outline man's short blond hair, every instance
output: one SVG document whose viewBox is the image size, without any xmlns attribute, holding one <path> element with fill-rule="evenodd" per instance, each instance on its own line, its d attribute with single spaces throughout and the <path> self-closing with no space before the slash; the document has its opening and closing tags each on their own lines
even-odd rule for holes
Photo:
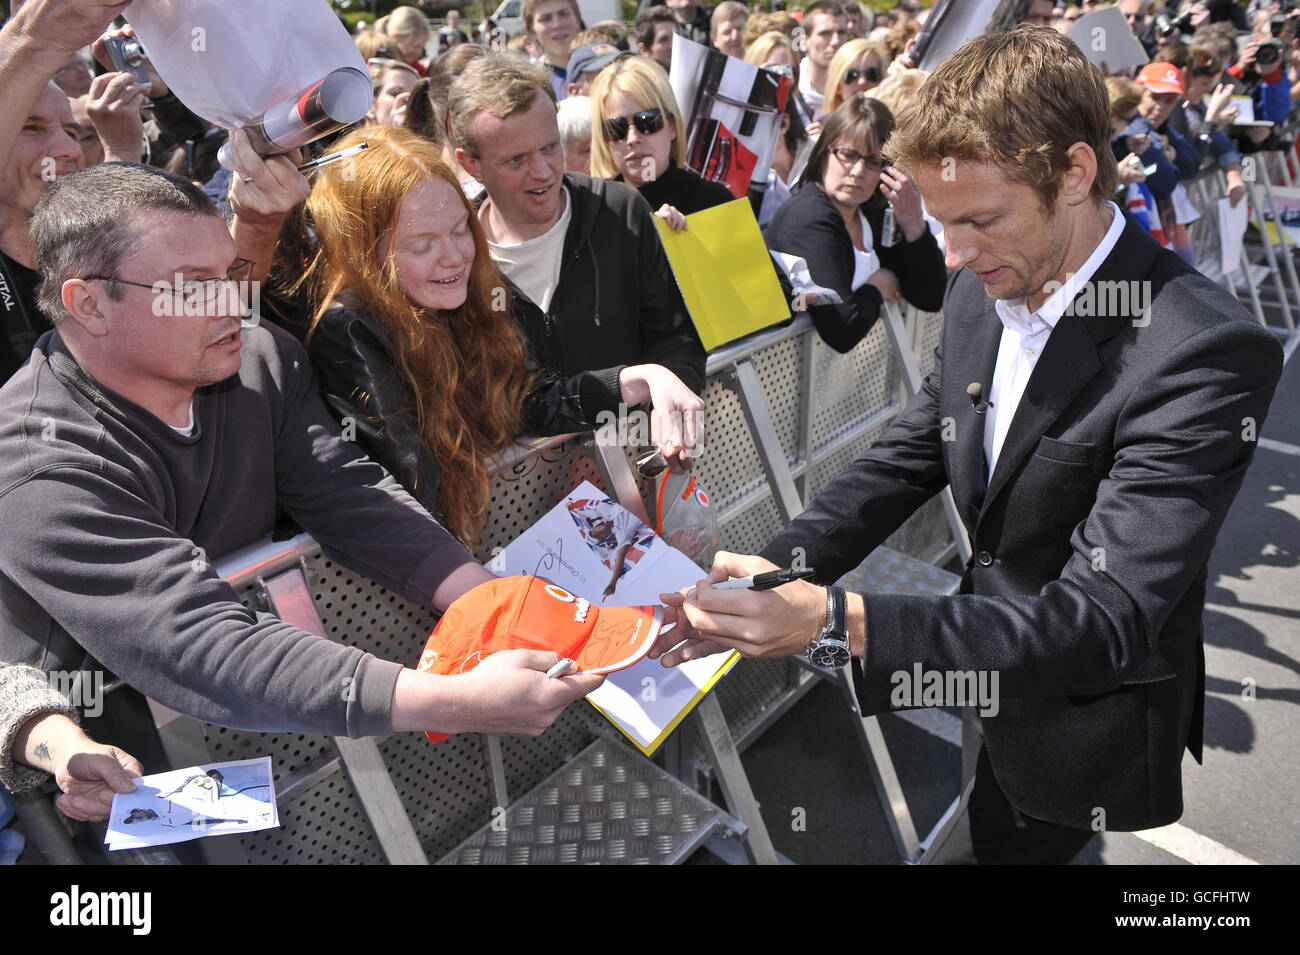
<svg viewBox="0 0 1300 955">
<path fill-rule="evenodd" d="M 722 25 L 736 19 L 748 18 L 749 12 L 748 8 L 737 0 L 723 0 L 714 10 L 711 17 L 710 26 L 711 35 L 716 35 Z"/>
<path fill-rule="evenodd" d="M 480 111 L 500 119 L 530 109 L 537 95 L 546 95 L 555 106 L 557 99 L 545 69 L 530 63 L 514 51 L 489 51 L 475 58 L 453 82 L 448 95 L 448 114 L 453 143 L 477 158 L 479 154 L 472 135 L 473 120 Z"/>
<path fill-rule="evenodd" d="M 1098 202 L 1109 199 L 1116 189 L 1116 164 L 1111 160 L 1108 98 L 1103 76 L 1072 40 L 1048 28 L 1028 28 L 975 38 L 944 60 L 924 84 L 899 121 L 885 148 L 886 155 L 906 168 L 939 167 L 956 160 L 1001 165 L 1011 179 L 1034 187 L 1045 209 L 1054 206 L 1062 176 L 1071 164 L 1068 151 L 1076 142 L 1088 145 L 1097 157 L 1097 169 L 1091 192 Z"/>
</svg>

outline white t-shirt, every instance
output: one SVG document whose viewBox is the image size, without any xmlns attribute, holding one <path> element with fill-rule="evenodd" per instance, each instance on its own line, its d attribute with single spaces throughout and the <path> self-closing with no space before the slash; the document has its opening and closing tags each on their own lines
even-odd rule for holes
<svg viewBox="0 0 1300 955">
<path fill-rule="evenodd" d="M 193 436 L 195 425 L 193 405 L 192 399 L 189 408 L 189 420 L 187 426 L 183 428 L 168 425 L 175 431 L 182 436 L 188 437 Z"/>
<path fill-rule="evenodd" d="M 860 211 L 857 213 L 862 232 L 863 244 L 868 248 L 865 252 L 854 246 L 854 273 L 851 283 L 851 291 L 857 291 L 877 271 L 881 268 L 880 262 L 874 247 L 874 233 L 871 225 Z"/>
<path fill-rule="evenodd" d="M 543 235 L 519 244 L 501 245 L 488 241 L 491 257 L 501 270 L 527 297 L 544 311 L 549 310 L 550 301 L 557 286 L 567 228 L 571 218 L 571 207 L 567 189 L 562 187 L 564 199 L 563 211 L 557 222 Z"/>
<path fill-rule="evenodd" d="M 800 72 L 799 92 L 812 114 L 811 120 L 820 121 L 824 115 L 823 109 L 825 101 L 825 94 L 817 91 L 813 86 L 809 69 Z"/>
</svg>

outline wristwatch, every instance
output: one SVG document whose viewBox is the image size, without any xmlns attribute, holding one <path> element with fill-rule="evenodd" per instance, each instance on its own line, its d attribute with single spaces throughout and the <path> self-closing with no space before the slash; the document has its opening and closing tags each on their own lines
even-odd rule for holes
<svg viewBox="0 0 1300 955">
<path fill-rule="evenodd" d="M 848 664 L 851 658 L 847 629 L 847 604 L 844 590 L 837 586 L 828 586 L 827 591 L 827 618 L 825 627 L 806 647 L 805 653 L 812 664 L 824 670 L 838 670 Z"/>
</svg>

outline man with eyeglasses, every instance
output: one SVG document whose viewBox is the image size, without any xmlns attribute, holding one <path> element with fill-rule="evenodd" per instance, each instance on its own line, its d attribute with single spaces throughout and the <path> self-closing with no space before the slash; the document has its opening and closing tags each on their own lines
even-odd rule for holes
<svg viewBox="0 0 1300 955">
<path fill-rule="evenodd" d="M 607 414 L 623 418 L 629 408 L 650 402 L 652 440 L 675 466 L 688 467 L 703 444 L 703 400 L 705 354 L 669 266 L 645 200 L 631 186 L 565 172 L 555 97 L 541 70 L 508 53 L 491 52 L 472 61 L 452 85 L 448 102 L 449 125 L 459 164 L 485 187 L 486 196 L 478 213 L 494 260 L 514 289 L 517 313 L 538 363 L 567 377 L 581 375 L 583 384 L 570 399 L 593 426 Z M 648 117 L 616 117 L 626 137 L 629 123 L 651 123 Z"/>
<path fill-rule="evenodd" d="M 558 656 L 520 652 L 498 655 L 465 677 L 434 677 L 247 610 L 213 568 L 212 560 L 264 539 L 284 510 L 342 564 L 413 601 L 442 609 L 491 574 L 352 441 L 345 440 L 321 399 L 306 353 L 287 332 L 246 321 L 240 286 L 249 269 L 212 202 L 194 184 L 164 171 L 131 163 L 109 163 L 74 172 L 49 188 L 31 216 L 42 307 L 56 327 L 38 341 L 29 362 L 0 392 L 0 661 L 72 672 L 103 667 L 149 698 L 196 719 L 244 730 L 357 737 L 411 731 L 539 734 L 570 701 L 598 686 L 599 679 L 549 680 L 544 673 Z M 131 735 L 136 724 L 115 720 L 113 740 L 150 762 L 148 737 Z"/>
</svg>

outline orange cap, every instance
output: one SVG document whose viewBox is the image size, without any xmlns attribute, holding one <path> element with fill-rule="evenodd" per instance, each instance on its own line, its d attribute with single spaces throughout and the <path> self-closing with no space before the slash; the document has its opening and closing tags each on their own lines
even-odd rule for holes
<svg viewBox="0 0 1300 955">
<path fill-rule="evenodd" d="M 553 651 L 576 662 L 573 672 L 605 674 L 634 665 L 648 653 L 658 635 L 662 620 L 662 606 L 598 607 L 552 583 L 535 576 L 511 576 L 482 583 L 459 597 L 446 611 L 427 641 L 416 670 L 449 676 L 468 672 L 493 653 L 514 648 Z M 430 742 L 439 742 L 452 734 L 427 732 Z"/>
<path fill-rule="evenodd" d="M 1185 94 L 1186 90 L 1182 72 L 1174 64 L 1158 61 L 1149 63 L 1141 69 L 1136 79 L 1137 84 L 1148 87 L 1155 94 L 1173 93 Z"/>
</svg>

